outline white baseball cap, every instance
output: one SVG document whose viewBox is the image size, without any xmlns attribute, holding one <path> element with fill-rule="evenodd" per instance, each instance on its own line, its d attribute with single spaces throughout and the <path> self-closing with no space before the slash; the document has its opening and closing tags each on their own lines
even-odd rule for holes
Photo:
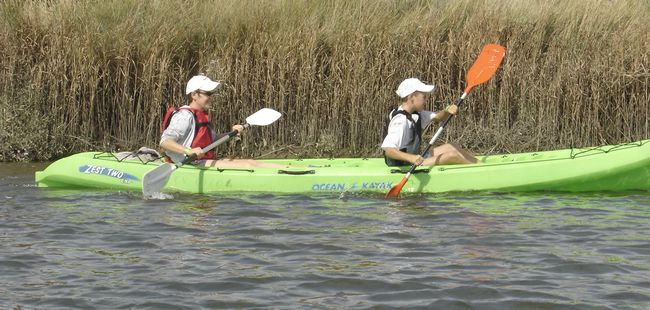
<svg viewBox="0 0 650 310">
<path fill-rule="evenodd" d="M 416 91 L 423 92 L 431 92 L 436 87 L 433 85 L 429 85 L 424 83 L 416 78 L 408 78 L 401 82 L 397 89 L 396 93 L 400 98 L 404 98 Z"/>
<path fill-rule="evenodd" d="M 195 91 L 200 90 L 210 92 L 217 88 L 221 83 L 213 81 L 206 76 L 202 75 L 196 75 L 191 78 L 188 82 L 186 88 L 186 94 L 189 94 Z"/>
</svg>

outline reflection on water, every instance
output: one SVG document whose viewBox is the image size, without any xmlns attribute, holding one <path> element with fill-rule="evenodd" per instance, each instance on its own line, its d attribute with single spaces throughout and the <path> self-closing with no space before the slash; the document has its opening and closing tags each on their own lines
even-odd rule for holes
<svg viewBox="0 0 650 310">
<path fill-rule="evenodd" d="M 259 194 L 197 195 L 174 194 L 173 200 L 143 200 L 140 192 L 65 191 L 34 188 L 30 167 L 0 172 L 0 279 L 0 308 L 129 308 L 179 308 L 322 308 L 329 309 L 386 307 L 452 309 L 650 309 L 650 192 L 567 194 L 454 193 L 431 196 L 412 196 L 399 200 L 384 200 L 380 196 L 274 195 Z"/>
</svg>

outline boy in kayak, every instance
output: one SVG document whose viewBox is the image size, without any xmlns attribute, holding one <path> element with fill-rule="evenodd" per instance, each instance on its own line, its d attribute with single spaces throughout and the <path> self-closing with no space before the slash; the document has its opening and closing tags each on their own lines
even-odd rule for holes
<svg viewBox="0 0 650 310">
<path fill-rule="evenodd" d="M 240 159 L 219 159 L 213 150 L 203 154 L 202 148 L 217 140 L 217 136 L 211 125 L 208 111 L 213 101 L 212 95 L 221 84 L 212 80 L 206 76 L 198 75 L 191 78 L 186 85 L 186 93 L 188 100 L 188 104 L 175 110 L 169 118 L 164 121 L 160 144 L 169 158 L 174 162 L 182 162 L 188 155 L 197 154 L 198 164 L 213 167 L 244 167 L 277 168 L 286 167 L 278 164 L 262 163 L 254 160 Z M 233 131 L 238 131 L 238 137 L 244 129 L 243 125 L 237 124 L 231 127 Z"/>
<path fill-rule="evenodd" d="M 442 111 L 434 112 L 423 110 L 427 94 L 433 91 L 435 85 L 428 85 L 416 78 L 408 78 L 401 83 L 396 91 L 401 100 L 400 106 L 389 114 L 389 122 L 386 135 L 381 146 L 384 152 L 385 161 L 388 166 L 400 166 L 412 164 L 421 165 L 459 164 L 478 163 L 477 159 L 470 153 L 453 144 L 446 144 L 432 148 L 431 152 L 424 157 L 420 156 L 421 132 L 431 121 L 442 122 L 451 114 L 456 115 L 458 108 L 454 103 Z"/>
</svg>

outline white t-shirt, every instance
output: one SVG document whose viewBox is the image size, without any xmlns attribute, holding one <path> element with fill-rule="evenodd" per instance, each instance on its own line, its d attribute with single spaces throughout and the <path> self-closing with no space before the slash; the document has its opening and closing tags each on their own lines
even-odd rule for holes
<svg viewBox="0 0 650 310">
<path fill-rule="evenodd" d="M 385 150 L 387 148 L 396 148 L 399 150 L 406 148 L 406 152 L 413 154 L 417 154 L 420 152 L 419 147 L 420 144 L 417 137 L 414 132 L 413 128 L 416 124 L 408 120 L 405 114 L 396 114 L 389 123 L 387 134 L 383 141 L 381 148 Z M 418 118 L 422 116 L 421 126 L 423 130 L 432 121 L 436 114 L 431 111 L 420 111 L 419 116 L 416 114 L 412 114 L 413 121 L 417 122 Z M 397 110 L 404 110 L 401 106 Z"/>
</svg>

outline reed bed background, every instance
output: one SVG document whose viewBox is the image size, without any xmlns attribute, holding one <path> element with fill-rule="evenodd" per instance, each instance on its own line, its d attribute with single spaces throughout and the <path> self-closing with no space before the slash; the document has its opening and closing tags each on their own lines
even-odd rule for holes
<svg viewBox="0 0 650 310">
<path fill-rule="evenodd" d="M 614 143 L 650 138 L 650 1 L 561 0 L 556 1 L 510 0 L 400 1 L 372 0 L 350 1 L 293 0 L 197 1 L 175 0 L 35 1 L 7 0 L 0 3 L 0 161 L 27 160 L 48 160 L 84 150 L 134 150 L 142 146 L 157 148 L 160 121 L 167 106 L 185 104 L 184 87 L 190 76 L 202 72 L 226 84 L 217 96 L 212 115 L 217 129 L 224 132 L 263 106 L 282 111 L 285 116 L 275 125 L 251 130 L 242 141 L 219 149 L 230 157 L 266 157 L 379 156 L 386 113 L 399 103 L 393 91 L 404 78 L 419 77 L 438 86 L 427 107 L 435 111 L 456 100 L 465 86 L 465 73 L 486 43 L 497 43 L 507 47 L 504 62 L 493 80 L 474 89 L 462 108 L 461 114 L 447 128 L 441 140 L 456 143 L 479 153 L 517 152 Z"/>
</svg>

